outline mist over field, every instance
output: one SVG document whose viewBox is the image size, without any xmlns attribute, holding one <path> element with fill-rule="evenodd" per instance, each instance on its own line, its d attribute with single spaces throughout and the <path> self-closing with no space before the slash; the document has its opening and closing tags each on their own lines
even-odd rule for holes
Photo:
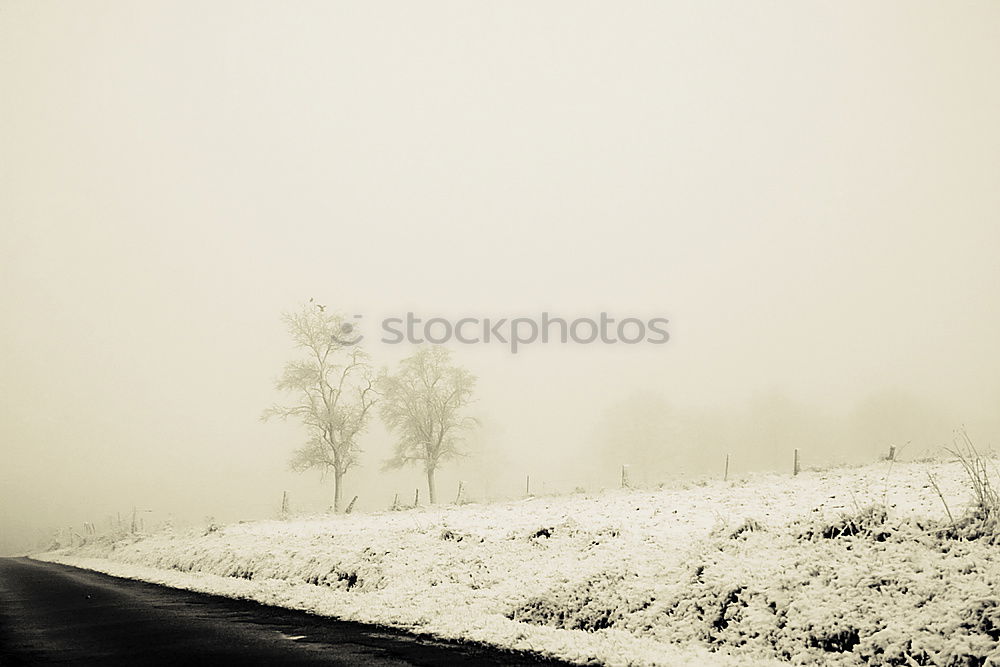
<svg viewBox="0 0 1000 667">
<path fill-rule="evenodd" d="M 147 2 L 65 3 L 8 2 L 0 6 L 0 318 L 0 550 L 13 552 L 43 543 L 56 531 L 129 520 L 135 507 L 146 527 L 277 517 L 286 490 L 294 513 L 325 512 L 333 500 L 331 479 L 289 470 L 289 458 L 308 436 L 300 423 L 259 420 L 282 396 L 274 384 L 296 352 L 280 316 L 313 301 L 356 322 L 374 367 L 392 369 L 415 348 L 382 342 L 381 321 L 411 312 L 427 318 L 628 318 L 668 320 L 666 343 L 527 343 L 515 353 L 505 344 L 448 342 L 455 361 L 477 377 L 466 456 L 439 469 L 440 502 L 453 501 L 460 480 L 472 501 L 617 487 L 624 464 L 637 487 L 707 475 L 763 470 L 791 471 L 794 448 L 807 466 L 873 462 L 895 444 L 903 459 L 931 455 L 963 428 L 985 450 L 1000 437 L 1000 261 L 1000 86 L 1000 4 L 969 2 L 958 13 L 941 3 L 600 4 L 328 3 Z M 383 471 L 395 439 L 376 416 L 360 439 L 361 460 L 345 477 L 346 498 L 358 497 L 355 512 L 381 510 L 426 484 L 419 466 Z"/>
</svg>

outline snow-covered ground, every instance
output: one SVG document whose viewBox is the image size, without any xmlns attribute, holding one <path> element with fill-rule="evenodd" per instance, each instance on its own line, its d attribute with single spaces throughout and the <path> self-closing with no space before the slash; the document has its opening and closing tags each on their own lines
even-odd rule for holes
<svg viewBox="0 0 1000 667">
<path fill-rule="evenodd" d="M 929 462 L 806 471 L 798 476 L 760 475 L 736 481 L 709 481 L 682 488 L 537 498 L 502 504 L 449 506 L 392 512 L 235 524 L 212 530 L 91 538 L 87 543 L 36 557 L 127 577 L 437 635 L 541 653 L 583 663 L 632 664 L 982 664 L 988 654 L 1000 659 L 1000 560 L 988 539 L 960 540 L 941 535 L 951 521 L 927 473 L 932 473 L 955 519 L 964 512 L 971 494 L 959 464 Z"/>
</svg>

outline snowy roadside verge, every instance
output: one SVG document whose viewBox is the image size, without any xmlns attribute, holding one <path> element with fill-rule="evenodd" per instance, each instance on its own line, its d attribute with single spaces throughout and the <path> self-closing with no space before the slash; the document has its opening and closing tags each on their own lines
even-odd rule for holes
<svg viewBox="0 0 1000 667">
<path fill-rule="evenodd" d="M 528 625 L 501 618 L 477 620 L 461 609 L 441 610 L 430 618 L 388 606 L 380 609 L 363 600 L 344 598 L 307 584 L 295 584 L 280 580 L 252 581 L 206 574 L 176 572 L 96 558 L 74 558 L 58 557 L 51 553 L 34 558 L 70 565 L 119 577 L 138 580 L 185 590 L 245 600 L 347 620 L 387 626 L 437 638 L 481 643 L 515 651 L 523 651 L 583 664 L 625 665 L 629 664 L 670 665 L 759 665 L 760 661 L 734 658 L 723 660 L 700 647 L 679 647 L 640 639 L 621 631 L 609 631 L 596 636 L 589 633 Z"/>
<path fill-rule="evenodd" d="M 681 489 L 543 498 L 514 503 L 438 508 L 404 512 L 237 524 L 213 531 L 98 539 L 36 557 L 115 575 L 455 639 L 480 642 L 584 663 L 625 664 L 770 664 L 776 661 L 900 664 L 892 660 L 959 654 L 962 647 L 935 645 L 934 638 L 955 630 L 970 613 L 968 599 L 989 600 L 1000 574 L 990 552 L 971 542 L 942 555 L 938 544 L 921 540 L 913 520 L 941 520 L 942 504 L 926 478 L 932 471 L 954 512 L 968 499 L 958 465 L 930 463 L 807 472 L 795 478 L 767 474 L 741 482 L 712 482 Z M 894 537 L 878 541 L 865 532 L 832 539 L 802 539 L 809 526 L 835 526 L 839 516 L 884 503 L 888 516 L 876 518 Z M 992 651 L 989 628 L 965 633 L 969 652 L 984 656 Z M 914 613 L 896 620 L 888 609 L 911 605 Z"/>
</svg>

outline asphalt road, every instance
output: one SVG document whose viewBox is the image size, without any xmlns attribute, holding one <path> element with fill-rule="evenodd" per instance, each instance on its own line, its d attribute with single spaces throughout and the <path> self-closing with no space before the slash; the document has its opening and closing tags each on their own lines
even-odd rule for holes
<svg viewBox="0 0 1000 667">
<path fill-rule="evenodd" d="M 379 665 L 553 665 L 558 663 L 476 645 L 430 640 L 387 629 L 343 621 L 253 603 L 167 588 L 65 566 L 22 559 L 0 558 L 0 666 L 64 664 L 70 665 L 169 665 L 179 667 L 190 665 Z"/>
</svg>

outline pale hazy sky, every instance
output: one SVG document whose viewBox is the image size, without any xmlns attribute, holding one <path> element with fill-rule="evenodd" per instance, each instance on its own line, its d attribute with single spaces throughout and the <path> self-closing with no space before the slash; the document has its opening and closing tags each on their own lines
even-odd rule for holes
<svg viewBox="0 0 1000 667">
<path fill-rule="evenodd" d="M 284 488 L 317 507 L 333 489 L 283 469 L 300 430 L 257 421 L 262 409 L 279 399 L 272 384 L 291 351 L 278 314 L 310 297 L 364 320 L 372 330 L 378 318 L 413 310 L 429 316 L 635 315 L 669 317 L 672 340 L 665 346 L 532 346 L 514 357 L 501 347 L 460 347 L 457 357 L 480 377 L 478 411 L 489 425 L 482 439 L 518 470 L 572 485 L 559 466 L 582 455 L 607 407 L 644 391 L 682 408 L 727 411 L 774 392 L 836 415 L 881 392 L 903 390 L 962 422 L 993 425 L 1000 396 L 1000 122 L 1000 2 L 292 2 L 0 2 L 0 293 L 3 384 L 0 406 L 0 531 L 21 524 L 69 525 L 146 505 L 160 518 L 253 517 L 272 514 Z M 390 441 L 377 425 L 366 440 L 365 469 L 349 475 L 347 495 L 373 509 L 420 484 L 420 471 L 378 475 Z M 407 350 L 375 343 L 368 349 L 379 363 L 390 363 Z"/>
</svg>

